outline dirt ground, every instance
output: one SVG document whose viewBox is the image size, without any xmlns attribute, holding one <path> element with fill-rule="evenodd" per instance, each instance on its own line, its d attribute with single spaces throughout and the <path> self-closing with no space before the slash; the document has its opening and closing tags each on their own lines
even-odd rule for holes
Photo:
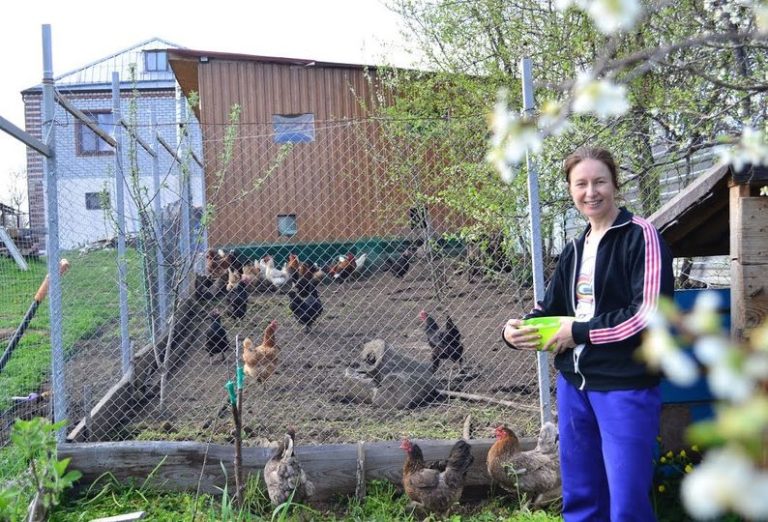
<svg viewBox="0 0 768 522">
<path fill-rule="evenodd" d="M 318 287 L 325 310 L 310 333 L 305 333 L 288 309 L 288 298 L 283 291 L 252 292 L 246 316 L 238 321 L 225 315 L 224 325 L 234 348 L 236 335 L 260 341 L 265 327 L 273 318 L 279 322 L 277 337 L 281 350 L 279 367 L 270 380 L 263 384 L 247 379 L 243 396 L 245 443 L 254 446 L 279 437 L 288 426 L 294 426 L 303 442 L 326 443 L 385 440 L 402 437 L 458 438 L 467 414 L 472 416 L 472 437 L 491 437 L 491 427 L 502 421 L 514 426 L 523 435 L 533 435 L 538 422 L 539 395 L 535 354 L 507 349 L 500 339 L 500 327 L 507 318 L 519 315 L 532 304 L 531 290 L 510 277 L 476 278 L 472 283 L 447 260 L 442 266 L 447 274 L 444 297 L 435 298 L 434 267 L 421 258 L 402 280 L 375 268 L 341 283 L 329 282 Z M 201 336 L 187 349 L 170 378 L 166 404 L 161 407 L 157 395 L 150 396 L 145 404 L 135 405 L 133 421 L 111 440 L 193 440 L 223 442 L 231 439 L 232 417 L 227 405 L 226 381 L 234 378 L 235 350 L 230 348 L 223 363 L 209 357 Z M 487 400 L 468 400 L 437 395 L 422 405 L 401 409 L 377 407 L 354 395 L 344 371 L 360 362 L 361 345 L 378 337 L 416 361 L 430 362 L 430 351 L 418 312 L 423 309 L 435 317 L 442 327 L 448 313 L 461 330 L 465 351 L 464 370 L 444 360 L 435 376 L 438 389 L 456 391 L 515 404 L 500 404 Z M 91 384 L 92 405 L 109 384 L 120 378 L 119 340 L 105 328 L 103 337 L 90 339 L 67 364 L 71 418 L 82 417 L 85 383 Z M 204 313 L 215 307 L 226 312 L 226 302 L 207 303 Z M 210 319 L 203 313 L 198 318 L 203 329 Z"/>
</svg>

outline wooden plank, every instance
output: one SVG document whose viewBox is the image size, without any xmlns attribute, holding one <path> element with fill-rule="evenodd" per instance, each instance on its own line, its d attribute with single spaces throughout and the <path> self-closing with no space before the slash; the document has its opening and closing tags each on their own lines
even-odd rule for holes
<svg viewBox="0 0 768 522">
<path fill-rule="evenodd" d="M 145 511 L 139 511 L 130 513 L 100 518 L 91 520 L 91 522 L 130 522 L 138 520 L 143 519 L 145 515 Z"/>
<path fill-rule="evenodd" d="M 732 227 L 732 236 L 735 240 L 731 250 L 732 259 L 738 260 L 743 265 L 760 265 L 768 263 L 768 197 L 741 197 L 736 212 L 736 221 Z"/>
<path fill-rule="evenodd" d="M 694 207 L 701 199 L 705 198 L 728 173 L 730 169 L 728 165 L 716 165 L 692 182 L 687 188 L 679 193 L 651 215 L 648 219 L 653 225 L 663 233 L 664 229 L 674 225 L 675 222 L 690 209 Z"/>
<path fill-rule="evenodd" d="M 199 479 L 202 492 L 218 495 L 228 479 L 230 491 L 234 486 L 234 473 L 233 469 L 234 447 L 193 442 L 142 442 L 75 443 L 59 444 L 58 449 L 59 458 L 72 458 L 71 468 L 81 470 L 84 483 L 91 483 L 104 473 L 109 472 L 120 482 L 146 479 L 150 474 L 154 474 L 153 486 L 163 490 L 176 491 L 196 490 Z M 316 489 L 314 500 L 323 501 L 338 495 L 353 495 L 357 486 L 358 444 L 331 444 L 333 445 L 299 446 L 296 451 L 309 478 L 314 482 Z M 403 451 L 399 447 L 399 440 L 365 444 L 365 480 L 387 480 L 399 484 L 402 479 Z M 491 483 L 486 471 L 486 456 L 494 439 L 474 439 L 470 441 L 474 462 L 467 475 L 466 486 L 487 486 Z M 245 474 L 261 473 L 273 449 L 265 447 L 243 448 L 243 464 Z M 455 441 L 414 440 L 421 448 L 427 460 L 446 459 Z M 521 444 L 523 449 L 532 449 L 536 443 L 535 438 L 523 438 Z M 226 476 L 222 470 L 222 463 L 226 470 Z"/>
<path fill-rule="evenodd" d="M 733 338 L 739 340 L 749 337 L 751 330 L 768 320 L 768 263 L 760 265 L 743 265 L 737 261 L 731 261 L 731 333 Z"/>
<path fill-rule="evenodd" d="M 730 252 L 731 260 L 734 260 L 738 249 L 737 234 L 740 227 L 739 223 L 741 214 L 741 200 L 749 195 L 749 186 L 738 184 L 731 184 L 729 187 L 729 224 L 730 246 Z M 732 296 L 732 302 L 735 302 L 735 296 Z"/>
</svg>

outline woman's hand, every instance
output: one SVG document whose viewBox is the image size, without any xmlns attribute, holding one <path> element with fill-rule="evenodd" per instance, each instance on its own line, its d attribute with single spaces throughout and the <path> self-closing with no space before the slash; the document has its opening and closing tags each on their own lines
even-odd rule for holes
<svg viewBox="0 0 768 522">
<path fill-rule="evenodd" d="M 509 319 L 505 325 L 503 333 L 504 339 L 516 348 L 524 350 L 537 350 L 538 344 L 541 338 L 538 332 L 537 328 L 522 326 L 523 322 L 518 319 Z"/>
<path fill-rule="evenodd" d="M 544 346 L 543 349 L 547 351 L 551 351 L 556 354 L 562 353 L 568 349 L 574 348 L 576 344 L 572 336 L 572 327 L 573 319 L 561 319 L 560 328 Z"/>
</svg>

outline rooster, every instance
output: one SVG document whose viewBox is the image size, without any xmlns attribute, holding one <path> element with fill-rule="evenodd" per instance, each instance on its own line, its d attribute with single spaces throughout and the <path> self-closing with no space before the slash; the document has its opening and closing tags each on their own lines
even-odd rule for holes
<svg viewBox="0 0 768 522">
<path fill-rule="evenodd" d="M 214 355 L 221 354 L 221 361 L 224 361 L 226 351 L 229 345 L 228 335 L 221 322 L 221 318 L 220 314 L 216 309 L 210 313 L 211 323 L 205 333 L 205 340 L 206 350 L 212 359 Z"/>
<path fill-rule="evenodd" d="M 365 253 L 359 256 L 355 256 L 353 253 L 349 253 L 345 256 L 341 256 L 338 261 L 327 270 L 328 275 L 331 275 L 336 282 L 341 282 L 350 277 L 352 274 L 360 272 L 367 258 L 367 254 Z"/>
<path fill-rule="evenodd" d="M 270 500 L 275 507 L 287 502 L 289 499 L 299 504 L 314 494 L 314 485 L 307 478 L 294 451 L 294 441 L 295 433 L 293 429 L 289 429 L 265 466 L 263 474 Z"/>
<path fill-rule="evenodd" d="M 431 467 L 425 463 L 420 447 L 406 438 L 402 441 L 401 448 L 407 453 L 403 468 L 403 485 L 405 492 L 413 502 L 415 508 L 423 508 L 430 512 L 437 513 L 446 513 L 460 498 L 463 488 L 466 474 L 474 459 L 471 453 L 471 447 L 466 441 L 462 440 L 457 441 L 452 448 L 443 469 L 435 469 L 443 466 L 435 466 Z"/>
<path fill-rule="evenodd" d="M 541 428 L 536 448 L 528 451 L 521 451 L 519 440 L 513 431 L 505 426 L 500 426 L 495 429 L 496 440 L 489 450 L 487 457 L 487 470 L 490 477 L 504 489 L 516 495 L 532 500 L 535 507 L 542 507 L 561 496 L 561 482 L 557 428 L 552 422 L 546 422 Z"/>
<path fill-rule="evenodd" d="M 458 362 L 460 369 L 463 365 L 463 355 L 464 349 L 461 338 L 461 334 L 458 328 L 448 315 L 444 328 L 441 330 L 436 322 L 426 311 L 422 310 L 419 314 L 419 319 L 424 322 L 424 327 L 429 345 L 432 349 L 431 357 L 433 373 L 437 371 L 441 360 L 448 359 L 454 362 Z"/>
<path fill-rule="evenodd" d="M 312 287 L 311 290 L 303 289 L 303 291 L 295 286 L 288 292 L 289 300 L 289 307 L 294 316 L 304 327 L 304 332 L 309 333 L 313 324 L 323 311 L 323 306 L 316 288 Z"/>
<path fill-rule="evenodd" d="M 249 376 L 253 377 L 259 382 L 265 382 L 274 372 L 278 364 L 279 348 L 276 342 L 275 337 L 278 325 L 276 320 L 272 320 L 266 328 L 263 337 L 262 344 L 255 347 L 250 338 L 246 338 L 243 342 L 243 354 L 244 370 Z"/>
</svg>

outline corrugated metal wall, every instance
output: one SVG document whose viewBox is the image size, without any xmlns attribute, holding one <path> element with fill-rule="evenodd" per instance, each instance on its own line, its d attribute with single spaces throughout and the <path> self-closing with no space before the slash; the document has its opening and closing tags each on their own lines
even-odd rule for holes
<svg viewBox="0 0 768 522">
<path fill-rule="evenodd" d="M 339 241 L 393 235 L 393 221 L 406 223 L 407 205 L 381 205 L 385 197 L 391 204 L 403 198 L 384 189 L 383 178 L 386 160 L 380 156 L 382 148 L 376 146 L 378 128 L 361 105 L 361 100 L 371 101 L 371 88 L 362 68 L 288 65 L 247 61 L 214 60 L 199 66 L 199 82 L 206 165 L 207 201 L 214 205 L 216 213 L 209 232 L 209 245 L 240 245 L 287 240 L 278 236 L 276 222 L 278 214 L 296 214 L 299 232 L 289 242 Z M 315 120 L 315 141 L 297 144 L 279 161 L 281 145 L 274 142 L 272 120 L 274 114 L 287 115 L 313 113 Z M 235 103 L 242 107 L 233 157 L 223 176 L 221 157 L 230 110 Z M 268 177 L 257 191 L 253 186 L 268 173 Z"/>
</svg>

